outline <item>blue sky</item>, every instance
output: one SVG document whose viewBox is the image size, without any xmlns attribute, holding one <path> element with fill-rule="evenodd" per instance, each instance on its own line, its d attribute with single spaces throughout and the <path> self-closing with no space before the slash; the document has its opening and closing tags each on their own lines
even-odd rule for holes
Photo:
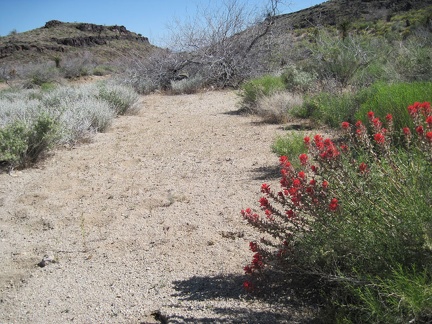
<svg viewBox="0 0 432 324">
<path fill-rule="evenodd" d="M 168 26 L 174 17 L 193 17 L 198 4 L 209 3 L 205 0 L 75 0 L 0 0 L 0 36 L 6 36 L 13 30 L 22 32 L 41 27 L 49 20 L 59 20 L 65 22 L 82 22 L 106 25 L 123 25 L 129 30 L 143 35 L 149 38 L 152 44 L 160 45 L 163 39 L 169 32 Z M 323 0 L 287 0 L 285 5 L 280 7 L 280 13 L 287 13 L 297 11 L 324 2 Z M 268 0 L 248 0 L 247 4 L 254 8 L 256 7 L 263 8 Z M 212 0 L 213 3 L 218 2 L 223 4 L 223 0 Z"/>
</svg>

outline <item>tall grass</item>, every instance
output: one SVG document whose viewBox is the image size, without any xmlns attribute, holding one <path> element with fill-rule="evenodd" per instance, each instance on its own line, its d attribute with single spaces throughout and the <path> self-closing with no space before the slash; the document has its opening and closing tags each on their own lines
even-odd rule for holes
<svg viewBox="0 0 432 324">
<path fill-rule="evenodd" d="M 413 123 L 407 111 L 406 107 L 416 101 L 423 102 L 425 101 L 432 102 L 432 82 L 409 82 L 389 84 L 380 82 L 367 89 L 364 90 L 358 94 L 359 101 L 361 102 L 359 109 L 355 114 L 355 119 L 366 122 L 368 111 L 373 110 L 376 116 L 382 119 L 389 113 L 393 115 L 395 128 L 400 129 L 403 127 L 408 126 L 412 127 Z"/>
</svg>

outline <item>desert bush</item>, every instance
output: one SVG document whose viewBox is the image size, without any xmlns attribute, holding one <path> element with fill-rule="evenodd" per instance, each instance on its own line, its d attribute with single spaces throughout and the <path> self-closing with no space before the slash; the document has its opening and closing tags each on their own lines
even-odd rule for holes
<svg viewBox="0 0 432 324">
<path fill-rule="evenodd" d="M 129 112 L 129 113 L 134 112 L 133 108 L 138 99 L 137 93 L 130 87 L 112 82 L 104 82 L 99 84 L 98 98 L 107 102 L 110 106 L 116 115 L 123 115 Z"/>
<path fill-rule="evenodd" d="M 359 121 L 354 125 L 347 122 L 342 123 L 343 132 L 338 144 L 319 135 L 304 138 L 309 152 L 298 155 L 302 168 L 296 170 L 286 156 L 280 157 L 281 171 L 280 191 L 265 183 L 261 187 L 262 197 L 259 201 L 263 215 L 249 208 L 242 210 L 243 217 L 262 233 L 260 242 L 251 242 L 250 247 L 254 254 L 251 263 L 243 269 L 255 282 L 247 281 L 244 286 L 249 290 L 266 289 L 265 273 L 266 269 L 279 271 L 285 274 L 287 279 L 300 283 L 301 278 L 309 283 L 300 289 L 314 289 L 322 293 L 328 322 L 383 323 L 430 322 L 432 318 L 430 298 L 432 253 L 430 248 L 432 236 L 432 113 L 429 102 L 409 106 L 414 123 L 414 129 L 395 130 L 392 115 L 387 115 L 385 121 L 376 118 L 372 112 L 368 113 L 369 127 Z M 393 131 L 401 135 L 406 146 L 394 147 L 391 140 Z"/>
<path fill-rule="evenodd" d="M 429 32 L 427 37 L 410 37 L 407 41 L 401 42 L 399 47 L 395 51 L 392 62 L 392 66 L 399 76 L 400 81 L 409 81 L 407 82 L 418 81 L 430 81 L 432 78 L 432 57 L 431 53 L 432 45 L 432 37 Z"/>
<path fill-rule="evenodd" d="M 261 117 L 264 122 L 273 123 L 285 123 L 289 121 L 291 117 L 290 112 L 293 108 L 297 107 L 302 105 L 303 101 L 302 96 L 283 91 L 285 92 L 277 92 L 270 95 L 259 98 L 254 109 L 253 108 L 254 113 Z"/>
<path fill-rule="evenodd" d="M 59 72 L 51 62 L 47 63 L 31 64 L 25 66 L 23 71 L 21 71 L 21 77 L 26 80 L 24 86 L 26 88 L 31 88 L 35 86 L 40 86 L 45 83 L 56 82 L 60 78 Z"/>
<path fill-rule="evenodd" d="M 257 78 L 251 80 L 244 83 L 241 87 L 240 91 L 240 95 L 242 99 L 242 106 L 248 110 L 253 111 L 257 104 L 259 99 L 266 96 L 270 96 L 274 94 L 285 90 L 285 85 L 281 77 L 277 76 L 269 75 L 264 75 L 264 76 Z"/>
<path fill-rule="evenodd" d="M 28 147 L 26 137 L 27 139 L 27 132 L 25 124 L 19 122 L 15 122 L 7 125 L 6 127 L 0 128 L 0 162 L 5 163 L 10 167 L 14 167 L 20 164 Z"/>
<path fill-rule="evenodd" d="M 171 93 L 176 94 L 191 94 L 196 92 L 203 88 L 203 80 L 201 76 L 197 75 L 190 78 L 186 78 L 182 80 L 175 81 L 171 81 Z"/>
<path fill-rule="evenodd" d="M 309 118 L 317 124 L 325 124 L 334 128 L 339 126 L 341 122 L 346 120 L 353 121 L 354 115 L 358 109 L 359 105 L 358 98 L 355 92 L 347 92 L 335 94 L 335 93 L 322 92 L 315 95 L 310 96 L 306 98 L 302 107 L 297 109 L 293 112 L 295 116 L 303 118 Z"/>
<path fill-rule="evenodd" d="M 64 78 L 71 79 L 90 75 L 97 64 L 96 63 L 91 53 L 87 52 L 80 56 L 65 56 L 62 58 L 62 62 L 61 66 L 59 70 Z"/>
<path fill-rule="evenodd" d="M 312 90 L 316 88 L 317 78 L 317 73 L 304 71 L 294 66 L 288 66 L 284 71 L 281 76 L 283 81 L 285 84 L 287 89 L 292 92 L 307 92 Z"/>
<path fill-rule="evenodd" d="M 73 145 L 79 142 L 86 141 L 96 132 L 102 132 L 106 130 L 115 116 L 127 112 L 131 113 L 138 108 L 134 105 L 137 99 L 137 94 L 129 87 L 109 82 L 101 84 L 87 84 L 76 87 L 59 87 L 49 90 L 19 90 L 13 89 L 0 92 L 0 127 L 3 144 L 0 145 L 0 156 L 2 161 L 11 166 L 25 166 L 35 162 L 55 144 L 66 144 Z"/>
<path fill-rule="evenodd" d="M 342 87 L 352 84 L 352 81 L 356 75 L 364 71 L 371 62 L 376 62 L 380 60 L 381 56 L 386 56 L 383 52 L 378 50 L 382 41 L 375 39 L 353 35 L 349 35 L 342 40 L 339 37 L 328 32 L 320 32 L 315 36 L 315 40 L 309 47 L 311 54 L 309 60 L 310 64 L 308 64 L 309 68 L 317 74 L 320 80 L 334 79 Z"/>
</svg>

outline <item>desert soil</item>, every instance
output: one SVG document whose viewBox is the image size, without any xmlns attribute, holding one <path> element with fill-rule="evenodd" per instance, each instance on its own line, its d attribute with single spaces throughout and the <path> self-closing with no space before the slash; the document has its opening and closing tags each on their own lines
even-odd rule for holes
<svg viewBox="0 0 432 324">
<path fill-rule="evenodd" d="M 260 235 L 242 220 L 240 210 L 246 207 L 257 207 L 260 185 L 277 167 L 277 158 L 271 151 L 270 145 L 275 136 L 285 133 L 281 126 L 260 123 L 252 117 L 235 114 L 238 97 L 233 91 L 176 96 L 151 95 L 140 98 L 141 111 L 138 115 L 118 117 L 106 133 L 96 135 L 92 142 L 70 149 L 59 149 L 34 168 L 0 174 L 0 323 L 297 323 L 305 321 L 306 308 L 295 303 L 281 303 L 275 300 L 257 298 L 246 293 L 241 286 L 244 278 L 243 266 L 250 262 L 253 253 L 248 249 L 249 241 L 259 239 Z"/>
</svg>

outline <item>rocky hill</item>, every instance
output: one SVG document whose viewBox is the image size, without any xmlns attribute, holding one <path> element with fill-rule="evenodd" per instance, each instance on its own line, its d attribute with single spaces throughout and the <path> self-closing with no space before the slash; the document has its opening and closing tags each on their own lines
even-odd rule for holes
<svg viewBox="0 0 432 324">
<path fill-rule="evenodd" d="M 412 10 L 417 10 L 432 6 L 432 0 L 330 0 L 318 5 L 293 13 L 276 16 L 276 20 L 290 25 L 293 29 L 324 26 L 332 26 L 348 22 L 363 21 L 373 22 L 379 20 L 385 20 L 390 21 L 393 16 Z"/>
<path fill-rule="evenodd" d="M 103 59 L 108 59 L 111 57 L 133 52 L 141 53 L 143 55 L 156 48 L 149 43 L 149 39 L 128 30 L 123 26 L 105 26 L 88 23 L 69 23 L 56 20 L 50 20 L 43 27 L 21 33 L 13 33 L 4 37 L 0 37 L 0 63 L 10 61 L 38 61 L 48 57 L 59 56 L 69 53 L 79 52 L 84 50 L 90 52 Z"/>
</svg>

